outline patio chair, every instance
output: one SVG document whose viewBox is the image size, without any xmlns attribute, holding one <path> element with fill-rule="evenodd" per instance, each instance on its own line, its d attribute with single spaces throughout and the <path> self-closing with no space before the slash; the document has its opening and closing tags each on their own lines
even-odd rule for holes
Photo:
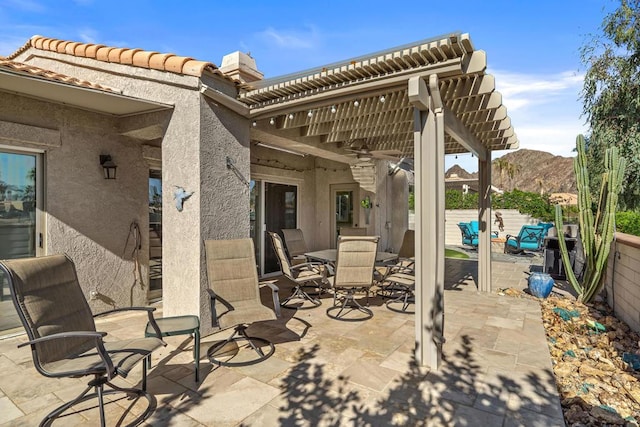
<svg viewBox="0 0 640 427">
<path fill-rule="evenodd" d="M 398 253 L 398 258 L 396 263 L 391 265 L 376 267 L 376 279 L 380 285 L 379 295 L 386 297 L 388 297 L 395 286 L 393 282 L 385 281 L 386 278 L 394 273 L 398 273 L 413 274 L 415 259 L 415 231 L 407 229 L 404 234 L 402 243 Z"/>
<path fill-rule="evenodd" d="M 207 353 L 211 363 L 223 366 L 245 366 L 257 363 L 270 357 L 275 351 L 275 345 L 264 338 L 249 336 L 246 330 L 252 323 L 274 320 L 280 317 L 280 305 L 278 295 L 278 287 L 271 283 L 258 283 L 253 240 L 249 238 L 233 240 L 205 240 L 205 244 L 211 311 L 213 325 L 224 329 L 234 327 L 234 332 L 227 339 L 210 347 Z M 219 357 L 230 357 L 226 349 L 229 345 L 245 342 L 247 346 L 257 353 L 258 357 L 254 359 L 235 362 L 231 358 L 222 361 Z M 271 288 L 274 308 L 270 308 L 262 304 L 259 289 L 264 286 Z M 268 347 L 268 352 L 264 353 L 262 347 Z"/>
<path fill-rule="evenodd" d="M 415 277 L 414 273 L 395 272 L 386 277 L 383 282 L 383 287 L 389 291 L 389 299 L 385 304 L 387 308 L 395 312 L 412 314 L 416 311 L 409 311 L 408 309 L 410 305 L 415 303 Z"/>
<path fill-rule="evenodd" d="M 271 238 L 274 250 L 276 254 L 278 263 L 284 276 L 295 284 L 292 294 L 280 304 L 283 307 L 293 309 L 304 309 L 313 308 L 321 305 L 321 301 L 317 298 L 312 297 L 305 289 L 310 287 L 317 290 L 320 294 L 322 291 L 322 285 L 327 281 L 327 272 L 322 263 L 312 262 L 291 266 L 285 253 L 283 241 L 278 234 L 273 232 L 267 232 Z M 297 299 L 302 300 L 303 305 L 305 301 L 311 302 L 312 306 L 296 305 L 291 305 L 290 302 Z"/>
<path fill-rule="evenodd" d="M 73 406 L 96 398 L 101 424 L 105 426 L 104 396 L 123 392 L 130 398 L 146 398 L 149 404 L 144 412 L 138 415 L 129 425 L 138 425 L 155 410 L 155 399 L 146 392 L 146 363 L 142 363 L 142 388 L 123 388 L 115 385 L 110 381 L 117 376 L 126 377 L 133 367 L 150 356 L 151 352 L 165 343 L 156 337 L 130 339 L 117 341 L 102 341 L 108 333 L 96 331 L 94 317 L 116 312 L 131 310 L 147 311 L 149 322 L 159 337 L 160 332 L 152 313 L 156 309 L 149 307 L 131 307 L 112 310 L 93 316 L 79 284 L 74 264 L 71 259 L 62 254 L 36 258 L 29 258 L 1 261 L 0 267 L 8 281 L 14 306 L 25 329 L 29 340 L 17 347 L 30 346 L 34 365 L 40 374 L 51 378 L 92 376 L 84 391 L 74 399 L 51 411 L 41 422 L 40 426 L 47 426 Z M 126 414 L 119 420 L 122 422 Z"/>
<path fill-rule="evenodd" d="M 526 250 L 533 251 L 539 251 L 542 247 L 545 228 L 541 226 L 527 225 L 523 225 L 518 235 L 518 236 L 507 235 L 504 248 L 504 253 L 521 253 Z"/>
<path fill-rule="evenodd" d="M 472 227 L 472 223 L 461 222 L 457 224 L 461 232 L 462 238 L 462 244 L 471 246 L 477 248 L 479 243 L 478 230 L 474 231 Z"/>
<path fill-rule="evenodd" d="M 305 253 L 309 252 L 308 248 L 306 244 L 302 230 L 298 229 L 282 229 L 284 240 L 291 264 L 305 263 L 307 260 Z"/>
<path fill-rule="evenodd" d="M 353 321 L 361 321 L 373 317 L 373 312 L 367 307 L 362 306 L 355 298 L 355 293 L 359 291 L 366 291 L 366 300 L 368 306 L 369 292 L 373 282 L 373 275 L 379 236 L 339 236 L 338 243 L 335 276 L 328 278 L 334 291 L 333 306 L 327 309 L 327 316 L 338 320 Z M 364 317 L 351 318 L 347 316 L 354 311 L 364 313 Z"/>
</svg>

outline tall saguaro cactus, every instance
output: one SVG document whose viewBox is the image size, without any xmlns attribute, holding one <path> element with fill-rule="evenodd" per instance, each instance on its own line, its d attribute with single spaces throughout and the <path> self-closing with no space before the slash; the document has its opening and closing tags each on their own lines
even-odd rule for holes
<svg viewBox="0 0 640 427">
<path fill-rule="evenodd" d="M 604 163 L 605 169 L 602 175 L 602 181 L 594 218 L 593 202 L 590 191 L 586 157 L 585 152 L 585 141 L 583 135 L 578 135 L 576 140 L 577 156 L 574 160 L 574 171 L 576 178 L 578 190 L 579 228 L 583 246 L 586 264 L 581 283 L 576 277 L 571 265 L 566 244 L 562 236 L 563 225 L 561 208 L 557 204 L 555 213 L 556 227 L 559 232 L 559 245 L 567 278 L 578 294 L 579 301 L 590 302 L 602 288 L 610 249 L 615 229 L 615 214 L 618 201 L 618 196 L 622 189 L 622 185 L 626 164 L 626 159 L 619 156 L 616 146 L 606 150 Z"/>
</svg>

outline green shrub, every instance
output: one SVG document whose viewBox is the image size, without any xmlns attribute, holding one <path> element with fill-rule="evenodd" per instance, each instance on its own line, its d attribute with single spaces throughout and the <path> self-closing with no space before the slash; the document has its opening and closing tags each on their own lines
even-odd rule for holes
<svg viewBox="0 0 640 427">
<path fill-rule="evenodd" d="M 445 195 L 445 209 L 478 209 L 478 193 L 470 193 L 464 194 L 459 190 L 446 190 Z"/>
<path fill-rule="evenodd" d="M 637 236 L 640 236 L 640 212 L 636 211 L 623 211 L 619 212 L 616 212 L 616 229 L 620 232 Z"/>
</svg>

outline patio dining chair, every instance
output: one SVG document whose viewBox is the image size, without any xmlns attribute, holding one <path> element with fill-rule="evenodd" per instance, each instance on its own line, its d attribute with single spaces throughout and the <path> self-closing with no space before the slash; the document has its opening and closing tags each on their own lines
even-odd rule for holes
<svg viewBox="0 0 640 427">
<path fill-rule="evenodd" d="M 334 291 L 333 306 L 327 309 L 327 316 L 338 320 L 353 321 L 360 321 L 370 319 L 374 313 L 367 307 L 361 305 L 355 297 L 356 292 L 363 290 L 366 294 L 366 305 L 368 305 L 370 288 L 373 284 L 374 267 L 379 236 L 339 236 L 335 270 L 335 276 L 328 278 Z M 350 313 L 355 311 L 365 314 L 360 317 L 349 317 Z"/>
<path fill-rule="evenodd" d="M 327 270 L 322 263 L 314 262 L 308 262 L 291 266 L 285 253 L 283 241 L 278 234 L 273 232 L 268 232 L 272 242 L 282 274 L 288 279 L 292 281 L 295 285 L 291 295 L 284 300 L 280 305 L 283 307 L 293 309 L 304 309 L 313 308 L 321 305 L 320 299 L 312 297 L 305 288 L 311 288 L 319 294 L 321 294 L 323 285 L 327 280 Z M 302 305 L 292 305 L 291 302 L 295 300 L 301 300 Z M 311 302 L 312 306 L 304 306 L 305 301 Z"/>
<path fill-rule="evenodd" d="M 233 333 L 225 340 L 212 345 L 207 352 L 209 358 L 212 363 L 223 366 L 245 366 L 257 363 L 267 359 L 275 352 L 275 345 L 264 338 L 247 335 L 247 328 L 254 323 L 274 320 L 280 317 L 280 305 L 278 295 L 278 287 L 271 283 L 259 283 L 256 268 L 254 245 L 251 238 L 231 240 L 205 240 L 207 274 L 211 304 L 212 325 L 223 329 L 234 328 Z M 243 342 L 257 354 L 257 358 L 237 361 L 232 360 L 239 353 L 231 354 L 227 349 L 231 346 Z M 270 308 L 262 304 L 259 289 L 264 286 L 271 288 L 274 308 Z M 267 353 L 262 349 L 267 347 Z"/>
<path fill-rule="evenodd" d="M 146 363 L 142 363 L 142 388 L 123 388 L 115 385 L 110 381 L 118 376 L 126 377 L 138 363 L 150 357 L 152 351 L 164 344 L 160 339 L 154 337 L 112 341 L 103 340 L 107 333 L 97 331 L 93 318 L 115 312 L 131 310 L 147 311 L 149 322 L 159 338 L 160 332 L 152 312 L 156 309 L 151 307 L 132 307 L 116 309 L 93 316 L 81 289 L 73 262 L 66 255 L 53 255 L 42 257 L 0 261 L 0 267 L 8 281 L 14 306 L 27 333 L 28 341 L 17 347 L 30 346 L 34 365 L 40 374 L 54 378 L 92 376 L 84 391 L 74 399 L 51 411 L 41 422 L 40 426 L 48 426 L 74 406 L 93 399 L 97 399 L 101 425 L 105 425 L 104 395 L 125 394 L 130 398 L 145 398 L 148 402 L 147 408 L 128 425 L 137 425 L 147 418 L 155 409 L 155 398 L 146 392 Z"/>
<path fill-rule="evenodd" d="M 504 253 L 522 253 L 526 250 L 533 251 L 538 251 L 542 248 L 544 237 L 546 231 L 544 227 L 536 225 L 523 225 L 518 235 L 517 236 L 507 235 L 504 248 Z"/>
<path fill-rule="evenodd" d="M 388 297 L 395 286 L 392 281 L 385 281 L 386 278 L 394 273 L 413 274 L 415 261 L 415 230 L 407 229 L 404 234 L 402 243 L 398 253 L 398 259 L 394 264 L 376 267 L 376 279 L 380 286 L 378 294 L 382 296 Z"/>
<path fill-rule="evenodd" d="M 305 263 L 307 260 L 305 253 L 309 252 L 303 233 L 301 229 L 282 229 L 284 240 L 291 264 Z"/>
</svg>

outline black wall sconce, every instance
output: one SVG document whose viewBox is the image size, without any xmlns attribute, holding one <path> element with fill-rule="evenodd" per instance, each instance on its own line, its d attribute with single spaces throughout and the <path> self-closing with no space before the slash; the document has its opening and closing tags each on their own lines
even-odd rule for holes
<svg viewBox="0 0 640 427">
<path fill-rule="evenodd" d="M 110 155 L 100 155 L 100 163 L 103 168 L 104 176 L 105 179 L 116 179 L 116 173 L 117 167 L 113 161 Z"/>
</svg>

